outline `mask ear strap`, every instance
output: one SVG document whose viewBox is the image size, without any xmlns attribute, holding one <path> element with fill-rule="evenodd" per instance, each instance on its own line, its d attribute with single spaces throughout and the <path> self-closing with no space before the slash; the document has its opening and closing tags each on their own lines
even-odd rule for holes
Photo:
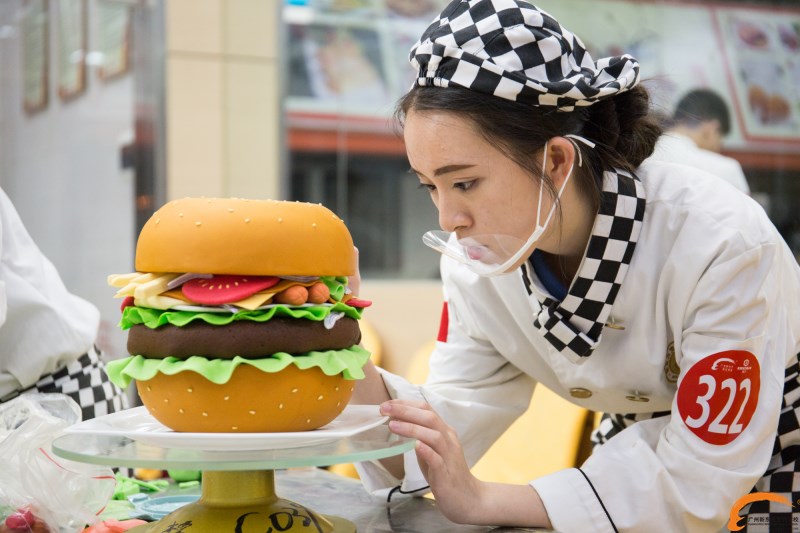
<svg viewBox="0 0 800 533">
<path fill-rule="evenodd" d="M 563 137 L 568 138 L 575 148 L 578 155 L 578 166 L 581 167 L 582 165 L 582 156 L 581 151 L 578 146 L 576 140 L 584 144 L 588 147 L 593 149 L 596 146 L 595 143 L 579 135 L 573 134 L 568 134 Z"/>
<path fill-rule="evenodd" d="M 543 181 L 540 184 L 539 192 L 537 209 L 536 228 L 538 229 L 540 226 L 540 218 L 542 202 L 543 194 Z M 544 180 L 546 169 L 547 155 L 548 141 L 545 141 L 542 164 L 542 175 Z"/>
</svg>

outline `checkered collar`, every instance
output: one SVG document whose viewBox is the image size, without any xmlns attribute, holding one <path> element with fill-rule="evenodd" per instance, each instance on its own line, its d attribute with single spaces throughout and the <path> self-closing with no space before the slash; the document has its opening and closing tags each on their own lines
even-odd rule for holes
<svg viewBox="0 0 800 533">
<path fill-rule="evenodd" d="M 456 86 L 530 105 L 554 107 L 563 111 L 571 111 L 577 106 L 588 106 L 599 100 L 627 90 L 635 86 L 640 81 L 639 64 L 630 54 L 594 60 L 580 39 L 547 13 L 533 5 L 521 0 L 453 0 L 425 31 L 410 52 L 410 62 L 418 73 L 416 85 L 443 87 Z"/>
<path fill-rule="evenodd" d="M 582 362 L 589 356 L 600 341 L 603 327 L 608 323 L 611 309 L 625 277 L 641 230 L 646 203 L 643 185 L 635 174 L 619 170 L 605 172 L 599 208 L 583 260 L 564 300 L 560 302 L 546 295 L 529 262 L 522 266 L 522 271 L 526 288 L 531 298 L 537 299 L 540 309 L 534 316 L 534 325 L 551 345 L 574 363 Z"/>
</svg>

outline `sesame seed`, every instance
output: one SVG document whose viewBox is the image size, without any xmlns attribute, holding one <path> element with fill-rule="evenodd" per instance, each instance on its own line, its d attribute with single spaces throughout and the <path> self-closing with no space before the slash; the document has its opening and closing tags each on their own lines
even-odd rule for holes
<svg viewBox="0 0 800 533">
<path fill-rule="evenodd" d="M 231 429 L 234 430 L 238 430 L 238 427 L 236 426 L 232 426 Z"/>
<path fill-rule="evenodd" d="M 339 392 L 337 391 L 339 391 L 339 387 L 337 385 L 335 388 L 335 391 Z"/>
<path fill-rule="evenodd" d="M 229 208 L 226 210 L 230 213 L 233 213 L 234 211 L 234 209 L 230 208 Z"/>
<path fill-rule="evenodd" d="M 246 223 L 247 223 L 251 222 L 251 218 L 247 217 L 249 218 L 245 218 L 244 221 Z"/>
<path fill-rule="evenodd" d="M 306 421 L 307 425 L 309 423 L 311 423 L 311 419 L 309 418 L 308 417 Z"/>
<path fill-rule="evenodd" d="M 146 388 L 147 391 L 151 391 L 152 390 L 150 386 L 148 385 Z"/>
<path fill-rule="evenodd" d="M 178 215 L 181 219 L 184 215 L 181 211 Z"/>
<path fill-rule="evenodd" d="M 165 402 L 163 403 L 169 403 L 169 399 L 165 398 L 163 401 Z"/>
<path fill-rule="evenodd" d="M 256 411 L 254 410 L 249 410 L 249 414 L 254 415 L 256 414 Z"/>
<path fill-rule="evenodd" d="M 323 395 L 319 395 L 318 398 L 318 400 L 323 400 Z"/>
<path fill-rule="evenodd" d="M 281 217 L 279 217 L 278 220 L 279 223 L 282 223 L 283 222 L 283 218 Z"/>
<path fill-rule="evenodd" d="M 312 227 L 315 228 L 317 227 L 317 224 L 316 223 L 312 223 Z"/>
<path fill-rule="evenodd" d="M 187 392 L 191 393 L 193 392 L 193 388 L 192 387 L 188 387 L 190 388 L 187 388 Z"/>
<path fill-rule="evenodd" d="M 230 289 L 230 284 L 226 284 L 226 288 L 229 289 Z"/>
<path fill-rule="evenodd" d="M 160 219 L 156 219 L 155 222 L 156 226 L 157 225 L 160 223 Z"/>
<path fill-rule="evenodd" d="M 180 408 L 179 411 L 180 414 L 184 414 L 185 413 L 184 409 Z"/>
<path fill-rule="evenodd" d="M 208 417 L 208 413 L 206 412 L 202 412 L 202 416 L 207 417 Z"/>
<path fill-rule="evenodd" d="M 294 393 L 298 392 L 298 388 L 293 388 L 291 392 Z"/>
<path fill-rule="evenodd" d="M 280 404 L 279 405 L 279 409 L 283 409 L 284 408 L 284 404 L 282 403 Z"/>
<path fill-rule="evenodd" d="M 231 397 L 226 395 L 223 399 L 226 401 L 230 399 L 230 398 Z"/>
<path fill-rule="evenodd" d="M 341 401 L 338 401 L 336 406 L 339 407 L 341 405 Z"/>
</svg>

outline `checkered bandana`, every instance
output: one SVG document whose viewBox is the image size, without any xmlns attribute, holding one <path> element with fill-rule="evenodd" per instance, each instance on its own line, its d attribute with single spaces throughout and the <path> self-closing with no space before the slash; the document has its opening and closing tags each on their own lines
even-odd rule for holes
<svg viewBox="0 0 800 533">
<path fill-rule="evenodd" d="M 639 64 L 633 57 L 626 55 L 594 61 L 579 38 L 559 24 L 553 17 L 527 2 L 515 0 L 453 0 L 425 31 L 410 53 L 411 64 L 419 72 L 416 84 L 423 86 L 457 86 L 531 105 L 555 107 L 564 111 L 572 111 L 577 106 L 587 106 L 599 100 L 633 88 L 639 81 Z"/>
<path fill-rule="evenodd" d="M 126 398 L 123 391 L 109 380 L 97 349 L 93 346 L 87 353 L 51 374 L 44 376 L 31 387 L 4 398 L 0 401 L 9 401 L 18 395 L 34 393 L 59 393 L 68 395 L 79 404 L 82 412 L 82 420 L 86 420 L 121 410 L 128 407 Z"/>
<path fill-rule="evenodd" d="M 570 287 L 567 295 L 561 303 L 549 297 L 540 302 L 540 310 L 534 320 L 534 325 L 551 345 L 574 363 L 578 363 L 590 355 L 600 340 L 603 327 L 607 324 L 613 304 L 627 272 L 641 229 L 646 204 L 644 189 L 638 177 L 627 171 L 605 172 L 600 200 L 600 207 L 594 223 L 591 236 L 580 268 Z M 535 287 L 535 276 L 530 275 L 527 263 L 523 268 L 523 275 L 529 295 L 541 294 L 542 290 Z"/>
</svg>

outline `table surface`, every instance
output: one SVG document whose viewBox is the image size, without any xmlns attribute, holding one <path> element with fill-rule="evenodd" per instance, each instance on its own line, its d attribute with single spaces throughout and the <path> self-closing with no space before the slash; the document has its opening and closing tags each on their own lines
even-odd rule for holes
<svg viewBox="0 0 800 533">
<path fill-rule="evenodd" d="M 432 499 L 416 497 L 393 497 L 392 502 L 388 503 L 366 492 L 359 480 L 349 478 L 316 468 L 309 469 L 292 469 L 276 472 L 276 492 L 280 497 L 292 500 L 312 508 L 319 513 L 339 516 L 356 523 L 358 533 L 378 533 L 393 532 L 416 533 L 436 533 L 521 532 L 546 531 L 534 529 L 470 526 L 453 523 L 443 516 Z"/>
</svg>

